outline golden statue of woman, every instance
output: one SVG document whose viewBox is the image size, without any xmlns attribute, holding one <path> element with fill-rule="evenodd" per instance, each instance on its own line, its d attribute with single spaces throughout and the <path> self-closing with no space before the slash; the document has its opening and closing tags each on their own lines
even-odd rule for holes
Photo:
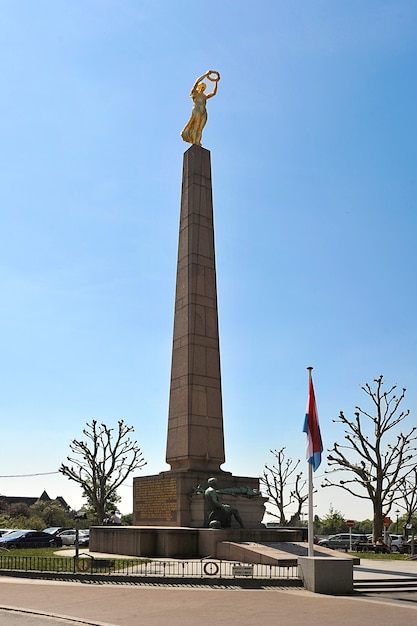
<svg viewBox="0 0 417 626">
<path fill-rule="evenodd" d="M 202 132 L 207 120 L 207 116 L 206 101 L 217 93 L 218 82 L 220 78 L 219 72 L 213 70 L 209 70 L 195 81 L 191 91 L 190 96 L 194 103 L 189 121 L 181 132 L 181 136 L 184 141 L 201 146 Z M 204 93 L 207 85 L 202 81 L 206 78 L 215 83 L 212 92 L 208 94 Z"/>
</svg>

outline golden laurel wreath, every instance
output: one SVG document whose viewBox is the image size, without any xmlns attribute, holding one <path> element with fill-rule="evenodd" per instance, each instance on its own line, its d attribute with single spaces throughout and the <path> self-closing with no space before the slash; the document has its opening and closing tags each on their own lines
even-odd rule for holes
<svg viewBox="0 0 417 626">
<path fill-rule="evenodd" d="M 220 76 L 219 72 L 212 70 L 210 71 L 209 71 L 207 75 L 207 79 L 213 82 L 216 82 L 220 80 Z M 212 78 L 212 76 L 213 75 L 216 77 Z"/>
</svg>

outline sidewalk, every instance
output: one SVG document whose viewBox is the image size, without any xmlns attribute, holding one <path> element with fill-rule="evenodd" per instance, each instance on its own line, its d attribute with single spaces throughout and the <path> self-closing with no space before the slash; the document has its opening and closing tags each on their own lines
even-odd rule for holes
<svg viewBox="0 0 417 626">
<path fill-rule="evenodd" d="M 40 581 L 0 577 L 0 622 L 2 626 L 42 626 L 47 623 L 53 626 L 65 626 L 65 622 L 57 620 L 43 622 L 39 615 L 25 615 L 20 618 L 33 621 L 18 621 L 19 615 L 3 612 L 2 607 L 13 607 L 78 620 L 78 624 L 117 626 L 192 626 L 212 626 L 213 622 L 218 626 L 300 625 L 345 626 L 369 626 L 373 624 L 384 626 L 415 621 L 417 617 L 417 605 L 407 606 L 360 596 L 338 597 L 310 593 L 302 589 L 269 588 L 248 590 L 238 589 L 204 588 L 198 584 L 186 587 L 169 587 L 161 585 L 97 584 L 89 584 L 76 582 Z M 381 562 L 363 559 L 360 566 L 355 566 L 355 578 L 396 577 L 417 576 L 417 562 Z"/>
<path fill-rule="evenodd" d="M 361 558 L 361 564 L 354 567 L 354 580 L 373 579 L 401 578 L 406 579 L 410 577 L 417 577 L 417 560 L 397 561 L 383 561 Z"/>
</svg>

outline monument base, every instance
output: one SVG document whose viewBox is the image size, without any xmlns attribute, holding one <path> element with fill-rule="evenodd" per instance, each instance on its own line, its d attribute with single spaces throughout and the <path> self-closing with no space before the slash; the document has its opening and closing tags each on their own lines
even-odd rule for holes
<svg viewBox="0 0 417 626">
<path fill-rule="evenodd" d="M 211 476 L 217 479 L 220 492 L 219 497 L 222 503 L 230 505 L 238 509 L 244 524 L 245 528 L 263 528 L 262 520 L 265 512 L 265 503 L 267 499 L 260 496 L 254 497 L 248 497 L 245 492 L 249 493 L 259 490 L 259 478 L 234 476 L 230 473 L 221 471 L 214 472 L 196 471 L 187 470 L 183 471 L 174 471 L 170 470 L 156 475 L 133 478 L 134 502 L 134 511 L 133 524 L 137 526 L 162 526 L 196 528 L 202 528 L 208 526 L 207 513 L 205 509 L 204 492 L 207 487 L 207 481 Z M 241 491 L 239 495 L 223 494 L 220 490 L 232 488 Z M 231 527 L 238 527 L 237 523 L 233 518 Z"/>
<path fill-rule="evenodd" d="M 91 552 L 100 552 L 114 554 L 155 558 L 202 558 L 207 557 L 224 559 L 227 543 L 227 560 L 240 560 L 241 555 L 234 557 L 233 544 L 252 543 L 272 543 L 301 540 L 301 531 L 278 529 L 222 529 L 170 527 L 98 526 L 91 528 L 89 548 Z M 254 552 L 252 562 L 259 562 Z"/>
<path fill-rule="evenodd" d="M 306 589 L 313 592 L 334 595 L 344 595 L 353 593 L 353 563 L 352 559 L 317 557 L 298 557 L 299 574 Z"/>
</svg>

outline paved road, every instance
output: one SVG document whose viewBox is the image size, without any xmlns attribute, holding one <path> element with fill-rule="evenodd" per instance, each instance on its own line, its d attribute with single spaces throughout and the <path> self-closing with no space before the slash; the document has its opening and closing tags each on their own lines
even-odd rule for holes
<svg viewBox="0 0 417 626">
<path fill-rule="evenodd" d="M 301 588 L 229 589 L 155 585 L 139 586 L 132 584 L 90 584 L 77 582 L 41 581 L 0 577 L 0 620 L 1 626 L 65 626 L 78 624 L 116 626 L 193 626 L 212 626 L 213 622 L 218 626 L 266 626 L 279 624 L 285 626 L 309 625 L 332 626 L 370 626 L 374 624 L 385 626 L 402 623 L 415 623 L 417 619 L 417 592 L 372 593 L 338 597 L 310 593 Z M 417 562 L 380 562 L 361 560 L 361 566 L 355 568 L 355 579 L 401 577 L 405 580 L 417 574 Z M 45 616 L 8 613 L 1 610 L 5 606 L 23 608 L 29 611 L 43 612 Z M 58 615 L 66 616 L 67 620 L 59 620 Z"/>
<path fill-rule="evenodd" d="M 301 589 L 277 590 L 273 588 L 261 590 L 182 588 L 106 584 L 98 585 L 62 582 L 28 582 L 0 579 L 0 604 L 7 604 L 32 610 L 68 616 L 81 620 L 82 625 L 102 623 L 114 626 L 193 626 L 212 626 L 214 620 L 216 626 L 266 626 L 280 624 L 284 626 L 300 625 L 341 626 L 369 626 L 374 623 L 380 626 L 390 626 L 401 623 L 415 623 L 417 619 L 417 606 L 407 606 L 402 602 L 394 603 L 361 597 L 336 597 L 314 594 Z M 13 615 L 14 622 L 1 620 L 1 626 L 65 626 L 69 622 L 48 621 L 46 617 L 41 622 L 34 616 L 32 621 L 20 622 Z M 1 616 L 9 620 L 10 616 Z"/>
<path fill-rule="evenodd" d="M 82 624 L 86 625 L 93 626 L 91 621 L 89 622 L 70 619 L 63 617 L 58 617 L 48 616 L 43 613 L 39 614 L 32 612 L 5 610 L 0 609 L 0 624 L 3 626 L 82 626 Z M 101 626 L 98 622 L 94 626 Z"/>
<path fill-rule="evenodd" d="M 366 599 L 371 600 L 382 602 L 396 603 L 413 608 L 417 609 L 417 591 L 385 591 L 381 592 L 376 592 L 360 594 Z"/>
</svg>

